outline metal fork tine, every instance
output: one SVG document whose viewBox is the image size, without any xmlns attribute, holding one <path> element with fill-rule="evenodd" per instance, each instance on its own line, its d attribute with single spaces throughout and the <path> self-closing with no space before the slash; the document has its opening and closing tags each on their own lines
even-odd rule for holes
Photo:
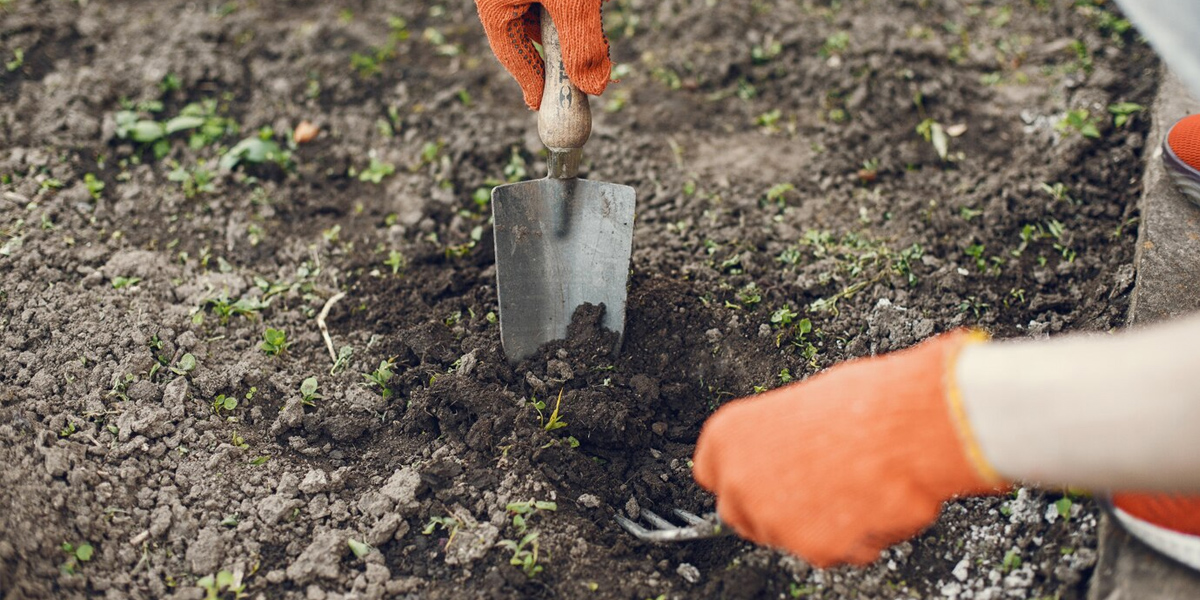
<svg viewBox="0 0 1200 600">
<path fill-rule="evenodd" d="M 635 522 L 621 515 L 618 514 L 613 516 L 621 527 L 631 534 L 641 539 L 647 539 L 647 537 L 651 532 Z"/>
<path fill-rule="evenodd" d="M 644 519 L 659 530 L 669 530 L 678 529 L 679 526 L 659 516 L 653 512 L 642 508 L 641 514 Z"/>
<path fill-rule="evenodd" d="M 691 525 L 699 525 L 709 523 L 705 519 L 693 513 L 676 508 L 677 509 L 673 509 L 674 514 L 687 522 Z"/>
<path fill-rule="evenodd" d="M 724 527 L 717 516 L 713 514 L 702 517 L 689 512 L 677 509 L 671 510 L 674 515 L 688 524 L 677 525 L 651 511 L 643 509 L 640 516 L 650 527 L 645 526 L 619 514 L 613 516 L 621 527 L 634 536 L 643 541 L 658 543 L 683 542 L 718 537 L 730 534 L 730 530 Z"/>
</svg>

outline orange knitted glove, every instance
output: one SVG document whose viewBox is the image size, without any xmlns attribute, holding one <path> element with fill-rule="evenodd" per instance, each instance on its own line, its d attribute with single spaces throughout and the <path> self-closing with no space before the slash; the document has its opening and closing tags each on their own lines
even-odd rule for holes
<svg viewBox="0 0 1200 600">
<path fill-rule="evenodd" d="M 1113 504 L 1127 513 L 1155 525 L 1181 533 L 1200 537 L 1200 496 L 1189 496 L 1165 494 L 1119 493 L 1113 495 Z"/>
<path fill-rule="evenodd" d="M 536 2 L 529 0 L 476 0 L 478 11 L 493 52 L 522 88 L 526 104 L 533 110 L 539 110 L 544 88 L 544 64 L 532 42 L 541 43 L 540 16 Z M 543 0 L 539 3 L 549 12 L 558 30 L 561 41 L 565 71 L 577 88 L 590 95 L 601 95 L 607 86 L 611 72 L 608 42 L 602 27 L 601 12 L 601 0 Z"/>
<path fill-rule="evenodd" d="M 1005 484 L 985 461 L 968 427 L 954 378 L 954 365 L 961 350 L 968 344 L 983 342 L 985 335 L 961 330 L 937 337 L 908 350 L 840 365 L 806 381 L 725 405 L 706 422 L 694 455 L 694 477 L 700 485 L 715 493 L 721 519 L 748 540 L 788 550 L 821 568 L 841 563 L 868 564 L 884 549 L 917 534 L 936 520 L 943 502 L 956 496 L 994 493 Z"/>
</svg>

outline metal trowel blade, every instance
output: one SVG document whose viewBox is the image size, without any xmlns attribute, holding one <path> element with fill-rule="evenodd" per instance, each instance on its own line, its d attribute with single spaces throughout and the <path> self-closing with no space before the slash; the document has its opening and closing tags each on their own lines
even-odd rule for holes
<svg viewBox="0 0 1200 600">
<path fill-rule="evenodd" d="M 631 257 L 635 208 L 635 190 L 628 186 L 584 180 L 550 178 L 495 187 L 492 194 L 501 340 L 505 354 L 513 364 L 534 354 L 542 344 L 566 338 L 573 311 L 583 304 L 604 305 L 603 327 L 619 334 L 616 352 L 623 337 L 628 277 Z"/>
</svg>

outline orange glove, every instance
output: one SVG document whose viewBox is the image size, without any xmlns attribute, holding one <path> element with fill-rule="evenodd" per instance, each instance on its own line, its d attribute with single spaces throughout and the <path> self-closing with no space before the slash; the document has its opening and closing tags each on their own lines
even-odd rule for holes
<svg viewBox="0 0 1200 600">
<path fill-rule="evenodd" d="M 1006 485 L 984 460 L 966 422 L 954 377 L 954 364 L 965 345 L 985 341 L 985 335 L 961 330 L 945 334 L 902 352 L 842 364 L 806 381 L 723 406 L 706 422 L 694 455 L 694 477 L 699 484 L 716 494 L 720 518 L 748 540 L 788 550 L 821 568 L 841 563 L 868 564 L 884 549 L 917 534 L 936 520 L 943 502 L 956 496 L 995 493 Z"/>
<path fill-rule="evenodd" d="M 529 0 L 476 0 L 478 11 L 493 52 L 522 88 L 526 104 L 533 110 L 539 110 L 544 88 L 544 64 L 532 42 L 541 43 L 540 13 L 536 2 Z M 607 39 L 602 28 L 601 11 L 602 0 L 541 0 L 540 4 L 549 12 L 558 30 L 561 41 L 565 71 L 577 88 L 590 95 L 601 95 L 609 82 L 612 67 Z"/>
<path fill-rule="evenodd" d="M 1162 494 L 1119 493 L 1113 495 L 1113 504 L 1127 513 L 1133 516 L 1158 526 L 1178 532 L 1200 537 L 1200 496 L 1190 496 Z"/>
</svg>

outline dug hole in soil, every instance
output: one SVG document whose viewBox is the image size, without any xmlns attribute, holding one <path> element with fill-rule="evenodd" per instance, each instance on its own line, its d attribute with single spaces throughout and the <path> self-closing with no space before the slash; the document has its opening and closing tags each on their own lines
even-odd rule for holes
<svg viewBox="0 0 1200 600">
<path fill-rule="evenodd" d="M 672 507 L 711 512 L 714 500 L 692 482 L 689 461 L 700 425 L 721 403 L 805 377 L 845 359 L 898 349 L 958 326 L 979 326 L 1004 339 L 1111 329 L 1122 325 L 1130 291 L 1140 175 L 1158 63 L 1106 2 L 809 1 L 615 0 L 604 11 L 621 82 L 594 103 L 597 122 L 584 167 L 589 178 L 635 186 L 639 202 L 624 352 L 611 359 L 592 310 L 576 323 L 578 335 L 513 368 L 499 346 L 488 189 L 501 182 L 540 177 L 546 168 L 533 117 L 489 51 L 471 2 L 64 2 L 0 1 L 0 392 L 0 596 L 7 598 L 235 598 L 368 598 L 1081 598 L 1095 563 L 1097 508 L 1087 497 L 1037 490 L 950 503 L 934 527 L 865 568 L 822 570 L 733 538 L 667 547 L 643 546 L 614 525 L 615 512 Z M 321 128 L 313 142 L 295 146 L 291 130 L 306 119 Z M 317 325 L 325 307 L 337 359 L 331 358 Z"/>
</svg>

